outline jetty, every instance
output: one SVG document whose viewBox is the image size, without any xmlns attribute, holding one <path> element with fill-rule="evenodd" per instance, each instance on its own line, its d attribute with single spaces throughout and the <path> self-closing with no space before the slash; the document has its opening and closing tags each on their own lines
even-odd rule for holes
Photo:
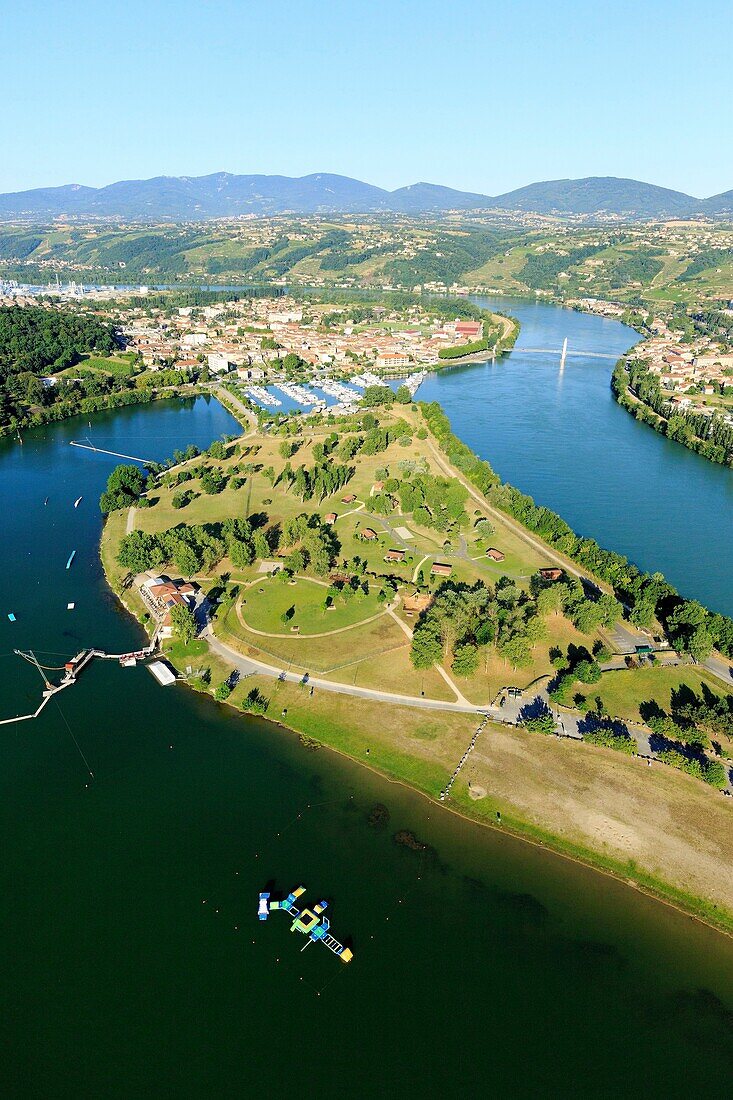
<svg viewBox="0 0 733 1100">
<path fill-rule="evenodd" d="M 90 450 L 95 453 L 116 457 L 140 463 L 144 465 L 150 465 L 156 461 L 112 451 L 94 446 L 91 442 L 70 441 L 70 445 L 78 448 Z M 79 501 L 83 498 L 79 497 Z"/>
<path fill-rule="evenodd" d="M 0 726 L 37 718 L 51 699 L 76 683 L 80 675 L 94 659 L 111 660 L 118 661 L 122 667 L 130 667 L 140 660 L 153 656 L 157 649 L 157 637 L 148 646 L 137 650 L 122 654 L 110 654 L 100 649 L 90 648 L 82 650 L 74 657 L 60 666 L 43 666 L 32 650 L 26 652 L 15 648 L 14 653 L 32 665 L 38 670 L 44 685 L 41 701 L 35 711 L 26 714 L 0 720 Z M 60 682 L 54 684 L 48 677 L 48 672 L 64 672 Z"/>
<path fill-rule="evenodd" d="M 489 720 L 489 715 L 485 714 L 482 721 L 474 733 L 468 746 L 458 763 L 446 786 L 440 793 L 439 797 L 440 801 L 445 801 L 448 796 L 455 781 L 468 759 Z"/>
</svg>

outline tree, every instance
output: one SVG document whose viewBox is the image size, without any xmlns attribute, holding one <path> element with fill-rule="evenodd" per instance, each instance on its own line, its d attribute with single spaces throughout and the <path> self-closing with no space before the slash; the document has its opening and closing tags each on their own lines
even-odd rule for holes
<svg viewBox="0 0 733 1100">
<path fill-rule="evenodd" d="M 129 465 L 118 465 L 108 477 L 107 488 L 100 498 L 100 509 L 104 514 L 131 506 L 139 497 L 145 486 L 145 477 L 143 473 L 137 466 Z"/>
<path fill-rule="evenodd" d="M 226 481 L 220 469 L 211 469 L 206 471 L 201 478 L 201 484 L 202 488 L 207 494 L 212 495 L 220 493 L 224 488 Z"/>
<path fill-rule="evenodd" d="M 192 577 L 201 567 L 202 563 L 201 559 L 193 547 L 183 540 L 178 540 L 175 544 L 173 552 L 172 559 L 176 567 L 184 577 Z"/>
<path fill-rule="evenodd" d="M 195 638 L 197 631 L 197 627 L 195 617 L 193 611 L 187 605 L 177 604 L 170 611 L 171 622 L 175 636 L 185 644 L 189 643 Z"/>
<path fill-rule="evenodd" d="M 418 622 L 414 631 L 411 648 L 411 660 L 416 669 L 425 669 L 442 660 L 444 653 L 444 647 L 439 625 L 430 619 L 426 619 L 422 622 Z"/>
<path fill-rule="evenodd" d="M 253 547 L 255 557 L 261 560 L 269 557 L 270 551 L 270 547 L 266 535 L 261 531 L 259 530 L 254 533 L 253 540 Z"/>
<path fill-rule="evenodd" d="M 412 400 L 412 396 L 408 387 L 404 384 L 399 386 L 396 392 L 396 399 L 398 403 L 405 404 L 409 404 Z"/>
<path fill-rule="evenodd" d="M 231 694 L 232 689 L 227 680 L 218 685 L 215 691 L 214 696 L 216 700 L 222 702 L 227 700 Z"/>
<path fill-rule="evenodd" d="M 544 713 L 522 719 L 522 725 L 529 731 L 550 735 L 556 733 L 555 720 L 553 716 L 550 712 L 546 711 Z"/>
<path fill-rule="evenodd" d="M 117 557 L 119 564 L 136 574 L 161 564 L 164 560 L 158 539 L 154 536 L 141 531 L 134 531 L 122 539 Z"/>
<path fill-rule="evenodd" d="M 477 646 L 470 643 L 466 643 L 456 646 L 451 667 L 456 675 L 468 677 L 475 673 L 478 667 L 479 659 L 479 655 Z"/>
</svg>

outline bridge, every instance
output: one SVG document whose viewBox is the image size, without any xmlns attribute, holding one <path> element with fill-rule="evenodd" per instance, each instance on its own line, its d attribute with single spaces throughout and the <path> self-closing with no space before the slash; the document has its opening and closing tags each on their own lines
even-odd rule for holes
<svg viewBox="0 0 733 1100">
<path fill-rule="evenodd" d="M 616 362 L 621 356 L 616 354 L 585 351 L 576 351 L 566 350 L 565 355 L 568 357 L 574 357 L 598 359 Z M 563 356 L 563 348 L 544 348 L 526 347 L 520 346 L 513 349 L 514 352 L 532 354 L 543 354 Z"/>
</svg>

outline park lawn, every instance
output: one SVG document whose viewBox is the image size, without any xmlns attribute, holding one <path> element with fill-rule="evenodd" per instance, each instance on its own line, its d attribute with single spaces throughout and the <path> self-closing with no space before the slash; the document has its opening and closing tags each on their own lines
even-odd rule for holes
<svg viewBox="0 0 733 1100">
<path fill-rule="evenodd" d="M 374 585 L 368 596 L 360 598 L 352 597 L 348 602 L 341 598 L 336 599 L 331 610 L 326 610 L 324 604 L 328 591 L 328 584 L 304 577 L 298 577 L 284 584 L 279 578 L 263 577 L 261 585 L 255 584 L 244 592 L 241 599 L 241 614 L 248 627 L 254 630 L 281 635 L 290 635 L 291 627 L 299 626 L 301 636 L 330 632 L 350 627 L 384 611 L 384 606 L 378 599 L 378 586 Z M 292 608 L 296 610 L 286 624 L 281 617 Z M 342 637 L 338 644 L 348 645 L 348 639 Z"/>
<path fill-rule="evenodd" d="M 346 754 L 396 778 L 401 779 L 434 796 L 444 787 L 450 773 L 470 740 L 477 723 L 476 716 L 450 713 L 435 714 L 417 708 L 396 706 L 355 698 L 348 698 L 316 689 L 312 697 L 307 687 L 253 675 L 242 681 L 233 694 L 232 701 L 238 704 L 254 686 L 270 701 L 267 716 L 275 721 L 284 720 L 287 726 L 309 738 Z"/>
<path fill-rule="evenodd" d="M 120 543 L 125 533 L 128 514 L 128 510 L 124 509 L 109 514 L 106 518 L 100 541 L 100 553 L 104 570 L 110 584 L 115 590 L 119 590 L 122 580 L 126 575 L 128 571 L 118 564 L 116 557 Z"/>
<path fill-rule="evenodd" d="M 684 685 L 700 697 L 703 685 L 717 695 L 725 694 L 725 690 L 718 680 L 703 670 L 688 666 L 647 665 L 636 669 L 627 669 L 603 673 L 598 684 L 578 686 L 593 699 L 600 696 L 608 713 L 615 717 L 629 721 L 640 721 L 639 705 L 645 702 L 655 702 L 664 710 L 669 712 L 672 691 Z"/>
<path fill-rule="evenodd" d="M 156 534 L 182 524 L 191 525 L 221 522 L 228 518 L 242 518 L 246 515 L 247 493 L 247 483 L 239 489 L 230 488 L 230 484 L 220 493 L 211 495 L 201 492 L 199 481 L 193 480 L 172 489 L 156 488 L 148 492 L 148 498 L 155 501 L 151 508 L 137 510 L 135 518 L 135 528 L 152 534 Z M 198 494 L 186 507 L 177 509 L 172 506 L 172 499 L 175 494 L 187 490 L 192 491 Z"/>
<path fill-rule="evenodd" d="M 352 662 L 331 674 L 328 678 L 338 682 L 356 686 L 373 688 L 396 694 L 420 696 L 423 691 L 426 698 L 437 700 L 455 701 L 455 695 L 435 668 L 417 671 L 411 663 L 409 641 L 405 638 L 403 647 L 391 651 L 385 655 Z"/>
<path fill-rule="evenodd" d="M 261 654 L 261 660 L 280 665 L 292 665 L 305 671 L 329 674 L 356 661 L 384 655 L 405 646 L 405 635 L 389 616 L 382 616 L 370 623 L 355 626 L 345 634 L 328 637 L 263 637 L 252 633 L 242 626 L 236 613 L 236 607 L 232 605 L 227 609 L 222 618 L 215 621 L 216 634 L 225 642 L 245 654 Z"/>
</svg>

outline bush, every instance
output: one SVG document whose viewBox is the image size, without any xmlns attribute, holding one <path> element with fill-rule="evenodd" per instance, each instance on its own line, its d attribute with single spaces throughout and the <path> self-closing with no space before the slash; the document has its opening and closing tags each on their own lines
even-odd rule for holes
<svg viewBox="0 0 733 1100">
<path fill-rule="evenodd" d="M 551 713 L 546 712 L 542 714 L 530 717 L 524 719 L 521 724 L 528 730 L 532 732 L 537 732 L 546 735 L 550 735 L 556 733 L 555 720 Z"/>
<path fill-rule="evenodd" d="M 218 685 L 215 691 L 214 696 L 216 700 L 222 702 L 227 700 L 231 694 L 232 689 L 227 681 L 225 681 Z"/>
</svg>

